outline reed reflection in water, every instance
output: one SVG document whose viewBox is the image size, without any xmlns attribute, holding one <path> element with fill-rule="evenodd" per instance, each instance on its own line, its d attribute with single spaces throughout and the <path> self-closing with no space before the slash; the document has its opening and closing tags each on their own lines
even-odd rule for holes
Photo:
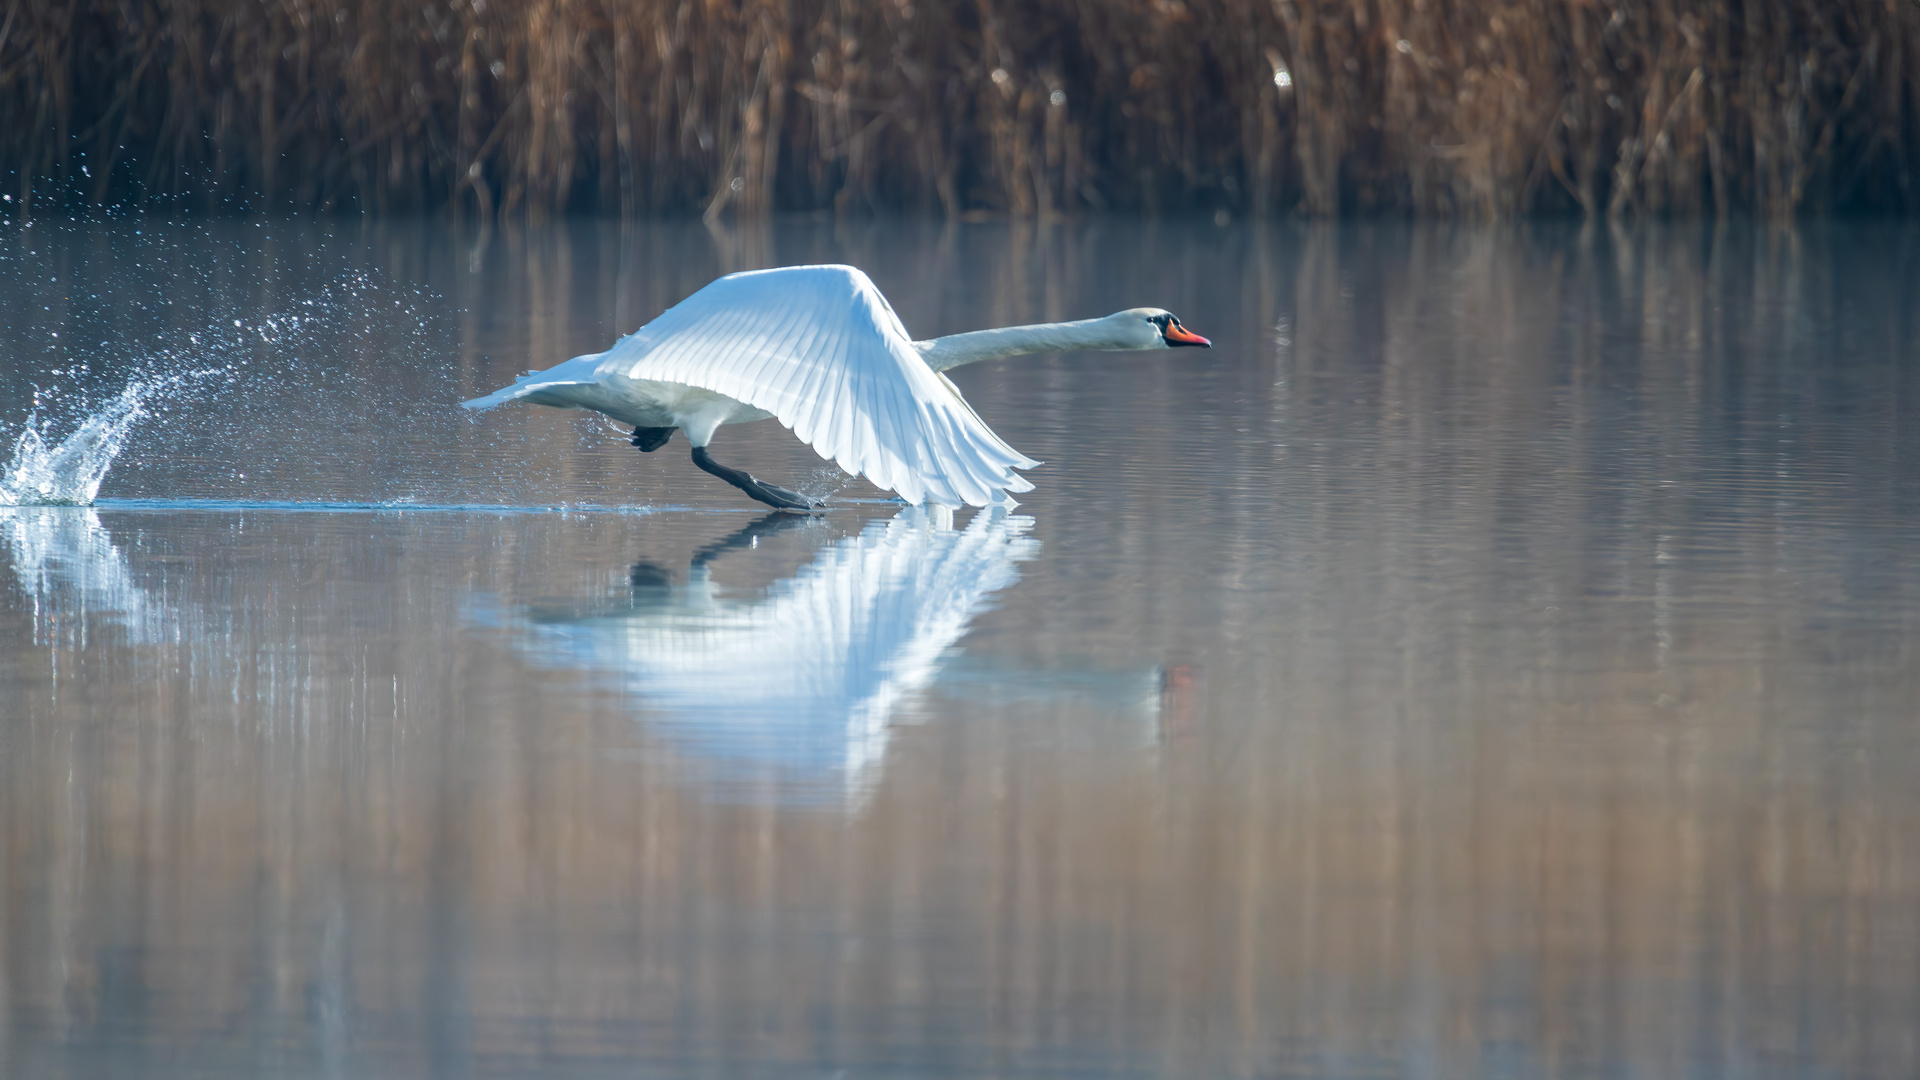
<svg viewBox="0 0 1920 1080">
<path fill-rule="evenodd" d="M 677 477 L 683 467 L 550 414 L 436 428 L 426 365 L 395 365 L 377 336 L 334 360 L 344 372 L 390 371 L 346 430 L 288 417 L 310 459 L 226 481 L 189 408 L 140 437 L 181 437 L 200 457 L 136 451 L 103 494 L 357 497 L 377 470 L 473 501 L 682 505 L 618 513 L 312 512 L 182 505 L 0 511 L 0 1071 L 10 1075 L 1003 1075 L 1908 1077 L 1920 1070 L 1920 720 L 1920 356 L 1906 281 L 1914 239 L 1896 228 L 1598 234 L 1337 228 L 1245 232 L 1159 225 L 912 233 L 775 229 L 748 251 L 669 230 L 601 238 L 569 225 L 471 247 L 394 241 L 381 273 L 428 282 L 464 310 L 447 330 L 462 393 L 605 340 L 616 302 L 631 318 L 725 263 L 840 257 L 868 266 L 918 333 L 1112 310 L 1150 295 L 1220 342 L 1204 364 L 1174 367 L 1071 356 L 964 371 L 967 396 L 1011 443 L 1049 463 L 1017 519 L 965 519 L 952 534 L 870 503 L 777 531 Z M 898 597 L 884 661 L 812 699 L 859 704 L 892 673 L 901 692 L 851 784 L 838 740 L 714 742 L 661 648 L 819 595 L 853 613 Z M 743 429 L 739 454 L 770 475 L 808 465 L 788 435 Z"/>
</svg>

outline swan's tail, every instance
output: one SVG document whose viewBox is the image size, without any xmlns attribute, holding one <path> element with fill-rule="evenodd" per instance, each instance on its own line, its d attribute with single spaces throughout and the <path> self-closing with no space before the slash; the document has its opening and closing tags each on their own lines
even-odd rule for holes
<svg viewBox="0 0 1920 1080">
<path fill-rule="evenodd" d="M 461 402 L 464 409 L 483 410 L 517 400 L 532 399 L 532 403 L 541 404 L 553 403 L 548 399 L 564 395 L 569 388 L 585 386 L 590 384 L 575 382 L 550 382 L 542 381 L 510 385 L 485 396 Z"/>
<path fill-rule="evenodd" d="M 461 403 L 462 407 L 473 410 L 485 410 L 518 398 L 524 393 L 523 389 L 518 386 L 508 386 L 482 397 L 468 400 Z"/>
<path fill-rule="evenodd" d="M 591 354 L 576 358 L 542 371 L 528 373 L 517 378 L 514 383 L 481 397 L 462 402 L 463 407 L 475 410 L 484 410 L 516 400 L 527 399 L 532 403 L 566 407 L 591 408 L 593 389 L 597 387 L 596 368 L 603 354 Z"/>
</svg>

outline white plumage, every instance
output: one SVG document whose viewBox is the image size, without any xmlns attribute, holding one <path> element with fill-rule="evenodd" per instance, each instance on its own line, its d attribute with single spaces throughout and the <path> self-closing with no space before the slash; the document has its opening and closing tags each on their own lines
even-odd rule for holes
<svg viewBox="0 0 1920 1080">
<path fill-rule="evenodd" d="M 641 429 L 684 429 L 703 468 L 702 450 L 720 425 L 775 417 L 823 457 L 912 503 L 983 506 L 1033 486 L 1015 471 L 1039 465 L 1004 442 L 975 414 L 953 383 L 936 369 L 992 357 L 1076 348 L 1165 348 L 1179 322 L 1158 309 L 1135 309 L 1100 320 L 988 331 L 914 343 L 886 299 L 860 269 L 838 265 L 795 267 L 725 275 L 604 352 L 581 356 L 465 404 L 479 410 L 512 400 L 599 411 Z M 725 477 L 754 497 L 771 486 Z M 1179 344 L 1205 344 L 1190 333 Z"/>
</svg>

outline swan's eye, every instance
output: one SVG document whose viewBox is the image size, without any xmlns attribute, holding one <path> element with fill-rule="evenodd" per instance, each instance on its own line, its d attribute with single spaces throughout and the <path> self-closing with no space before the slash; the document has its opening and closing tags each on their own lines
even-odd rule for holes
<svg viewBox="0 0 1920 1080">
<path fill-rule="evenodd" d="M 1168 346 L 1183 346 L 1210 347 L 1210 343 L 1207 339 L 1187 330 L 1178 318 L 1169 313 L 1163 317 L 1163 321 L 1159 324 L 1162 335 Z"/>
</svg>

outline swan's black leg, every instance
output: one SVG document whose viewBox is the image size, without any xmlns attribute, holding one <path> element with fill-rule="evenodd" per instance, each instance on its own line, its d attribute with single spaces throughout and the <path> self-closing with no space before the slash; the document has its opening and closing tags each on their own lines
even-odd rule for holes
<svg viewBox="0 0 1920 1080">
<path fill-rule="evenodd" d="M 675 429 L 671 427 L 635 427 L 630 444 L 645 452 L 651 452 L 658 449 L 667 443 Z"/>
<path fill-rule="evenodd" d="M 824 500 L 815 499 L 778 486 L 760 482 L 745 471 L 730 468 L 713 461 L 704 447 L 693 447 L 692 459 L 696 466 L 738 488 L 752 498 L 777 508 L 805 510 L 816 509 L 824 505 Z"/>
</svg>

